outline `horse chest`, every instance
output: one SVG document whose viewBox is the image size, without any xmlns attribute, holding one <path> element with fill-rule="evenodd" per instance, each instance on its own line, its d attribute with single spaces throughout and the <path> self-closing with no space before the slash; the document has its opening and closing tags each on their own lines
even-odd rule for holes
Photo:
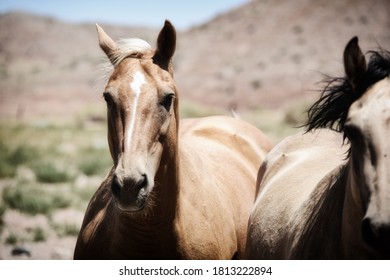
<svg viewBox="0 0 390 280">
<path fill-rule="evenodd" d="M 154 227 L 149 224 L 143 224 L 145 225 L 135 227 L 134 225 L 123 225 L 118 227 L 117 235 L 111 247 L 113 252 L 121 259 L 177 259 L 178 257 L 176 250 L 176 243 L 175 238 L 170 229 L 164 226 L 162 227 Z"/>
</svg>

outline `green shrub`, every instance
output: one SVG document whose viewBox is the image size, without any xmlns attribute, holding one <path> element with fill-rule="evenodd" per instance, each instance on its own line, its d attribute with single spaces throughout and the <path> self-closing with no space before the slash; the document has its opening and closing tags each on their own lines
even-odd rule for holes
<svg viewBox="0 0 390 280">
<path fill-rule="evenodd" d="M 14 233 L 10 233 L 5 240 L 5 244 L 12 245 L 14 245 L 21 241 L 19 237 L 15 234 Z"/>
<path fill-rule="evenodd" d="M 40 227 L 36 227 L 31 229 L 32 237 L 32 241 L 35 242 L 42 242 L 46 241 L 47 237 L 47 235 L 44 230 Z"/>
<path fill-rule="evenodd" d="M 3 203 L 0 206 L 0 234 L 2 231 L 4 223 L 3 216 L 5 212 L 6 209 Z"/>
<path fill-rule="evenodd" d="M 39 188 L 28 186 L 22 186 L 18 185 L 14 187 L 6 187 L 3 192 L 2 196 L 3 200 L 8 207 L 12 208 L 31 215 L 40 214 L 49 214 L 53 210 L 57 208 L 64 208 L 70 206 L 70 199 L 59 192 L 53 192 L 45 191 Z"/>
<path fill-rule="evenodd" d="M 38 154 L 37 150 L 33 147 L 28 145 L 21 145 L 11 149 L 10 145 L 0 140 L 0 178 L 9 177 L 14 177 L 16 173 L 16 170 L 19 165 L 25 164 L 35 160 Z"/>
<path fill-rule="evenodd" d="M 33 147 L 26 145 L 22 145 L 24 146 L 19 146 L 11 152 L 8 156 L 8 160 L 13 166 L 17 166 L 28 162 L 35 159 L 38 155 L 37 150 Z"/>
<path fill-rule="evenodd" d="M 9 161 L 8 163 L 9 154 L 11 153 L 10 148 L 0 137 L 0 178 L 8 177 L 12 177 L 15 175 L 16 171 L 16 167 L 11 165 Z"/>
<path fill-rule="evenodd" d="M 0 160 L 0 178 L 14 177 L 16 173 L 16 167 L 11 165 L 7 162 L 2 160 Z"/>
<path fill-rule="evenodd" d="M 80 210 L 85 211 L 85 208 L 88 203 L 89 202 L 96 191 L 99 185 L 99 183 L 97 184 L 90 184 L 86 186 L 80 187 L 73 187 L 71 191 L 72 191 L 72 207 L 74 207 Z"/>
<path fill-rule="evenodd" d="M 79 168 L 81 172 L 88 176 L 95 175 L 103 175 L 107 173 L 109 169 L 112 164 L 112 161 L 110 156 L 107 151 L 95 150 L 89 149 L 89 151 L 86 151 L 82 152 L 82 154 L 79 165 Z"/>
<path fill-rule="evenodd" d="M 62 167 L 57 164 L 46 162 L 40 162 L 33 165 L 32 168 L 36 175 L 36 177 L 39 182 L 48 183 L 55 183 L 68 182 L 74 179 L 74 175 L 72 174 L 70 170 L 66 170 L 65 167 Z"/>
<path fill-rule="evenodd" d="M 80 227 L 74 224 L 64 224 L 62 225 L 56 225 L 55 227 L 57 234 L 61 237 L 72 236 L 76 236 L 79 234 L 80 228 Z"/>
</svg>

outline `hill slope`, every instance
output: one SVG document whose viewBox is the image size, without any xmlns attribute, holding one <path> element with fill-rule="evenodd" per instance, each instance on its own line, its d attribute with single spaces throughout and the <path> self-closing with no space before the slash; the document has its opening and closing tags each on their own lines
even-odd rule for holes
<svg viewBox="0 0 390 280">
<path fill-rule="evenodd" d="M 9 13 L 0 16 L 0 80 L 2 84 L 0 91 L 1 107 L 0 116 L 23 116 L 27 117 L 33 115 L 59 115 L 63 116 L 71 114 L 88 104 L 101 101 L 98 92 L 102 91 L 99 82 L 103 74 L 99 68 L 104 56 L 98 45 L 94 24 L 70 24 L 47 17 L 43 17 L 22 13 Z M 154 39 L 156 31 L 148 28 L 136 27 L 123 27 L 104 25 L 105 29 L 116 39 L 127 35 L 141 37 L 146 40 Z"/>
<path fill-rule="evenodd" d="M 390 49 L 390 1 L 384 0 L 365 1 L 361 0 L 341 0 L 337 1 L 319 0 L 299 0 L 295 1 L 283 0 L 257 0 L 224 14 L 201 26 L 194 28 L 184 35 L 180 48 L 182 60 L 177 68 L 177 79 L 181 85 L 182 91 L 201 102 L 208 102 L 216 105 L 246 107 L 275 107 L 287 104 L 296 98 L 308 93 L 309 89 L 316 88 L 314 84 L 322 78 L 318 71 L 333 75 L 342 73 L 342 52 L 349 39 L 353 36 L 359 36 L 361 47 L 365 51 L 371 48 L 377 48 L 379 43 L 385 48 Z"/>
<path fill-rule="evenodd" d="M 182 98 L 203 104 L 224 109 L 237 108 L 241 110 L 257 108 L 281 108 L 309 95 L 311 89 L 317 88 L 315 83 L 321 79 L 319 72 L 333 75 L 342 74 L 342 52 L 347 41 L 353 36 L 358 35 L 364 51 L 375 48 L 380 44 L 390 50 L 390 2 L 386 0 L 341 0 L 337 1 L 315 0 L 256 0 L 219 16 L 212 20 L 178 35 L 178 45 L 175 57 L 175 75 Z M 0 80 L 2 84 L 0 91 L 0 116 L 69 115 L 88 104 L 101 102 L 99 95 L 102 86 L 97 82 L 102 73 L 98 69 L 103 55 L 98 46 L 94 24 L 69 24 L 54 19 L 18 13 L 0 15 Z M 159 30 L 137 27 L 106 26 L 103 22 L 103 26 L 114 39 L 121 37 L 140 37 L 154 44 Z"/>
</svg>

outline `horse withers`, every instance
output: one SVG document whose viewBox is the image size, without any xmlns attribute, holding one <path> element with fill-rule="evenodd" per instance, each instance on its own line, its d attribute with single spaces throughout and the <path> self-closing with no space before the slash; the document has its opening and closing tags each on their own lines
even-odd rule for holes
<svg viewBox="0 0 390 280">
<path fill-rule="evenodd" d="M 99 44 L 114 67 L 103 94 L 107 104 L 109 148 L 114 164 L 108 175 L 92 198 L 86 211 L 74 253 L 74 259 L 229 259 L 242 256 L 245 246 L 248 217 L 254 201 L 256 174 L 262 160 L 270 147 L 270 143 L 265 135 L 252 125 L 234 118 L 220 116 L 195 119 L 179 120 L 178 114 L 179 96 L 173 77 L 172 59 L 176 45 L 176 32 L 171 23 L 167 20 L 158 37 L 156 50 L 143 40 L 131 39 L 115 42 L 97 25 Z"/>
<path fill-rule="evenodd" d="M 308 132 L 286 138 L 268 154 L 259 171 L 257 184 L 258 192 L 254 207 L 249 220 L 246 257 L 252 259 L 390 259 L 390 75 L 390 53 L 384 50 L 372 51 L 368 64 L 358 44 L 358 40 L 355 36 L 347 45 L 344 52 L 344 62 L 346 77 L 330 79 L 319 100 L 309 109 Z"/>
</svg>

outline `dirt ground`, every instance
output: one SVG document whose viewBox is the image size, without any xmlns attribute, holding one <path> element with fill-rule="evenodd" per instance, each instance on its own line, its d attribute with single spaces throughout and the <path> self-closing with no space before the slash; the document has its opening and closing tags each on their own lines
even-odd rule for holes
<svg viewBox="0 0 390 280">
<path fill-rule="evenodd" d="M 31 259 L 46 260 L 55 259 L 64 260 L 73 258 L 73 250 L 75 245 L 76 239 L 74 236 L 60 237 L 53 231 L 49 225 L 50 222 L 46 216 L 42 215 L 30 216 L 22 214 L 18 211 L 12 210 L 7 210 L 3 218 L 5 225 L 3 236 L 7 236 L 8 230 L 12 229 L 12 233 L 21 236 L 33 228 L 39 227 L 43 229 L 47 237 L 44 242 L 25 242 L 15 245 L 0 244 L 0 259 Z M 54 213 L 52 222 L 59 222 L 63 224 L 64 220 L 72 224 L 76 224 L 80 225 L 82 221 L 84 213 L 73 209 L 67 209 L 65 210 L 60 210 Z"/>
</svg>

